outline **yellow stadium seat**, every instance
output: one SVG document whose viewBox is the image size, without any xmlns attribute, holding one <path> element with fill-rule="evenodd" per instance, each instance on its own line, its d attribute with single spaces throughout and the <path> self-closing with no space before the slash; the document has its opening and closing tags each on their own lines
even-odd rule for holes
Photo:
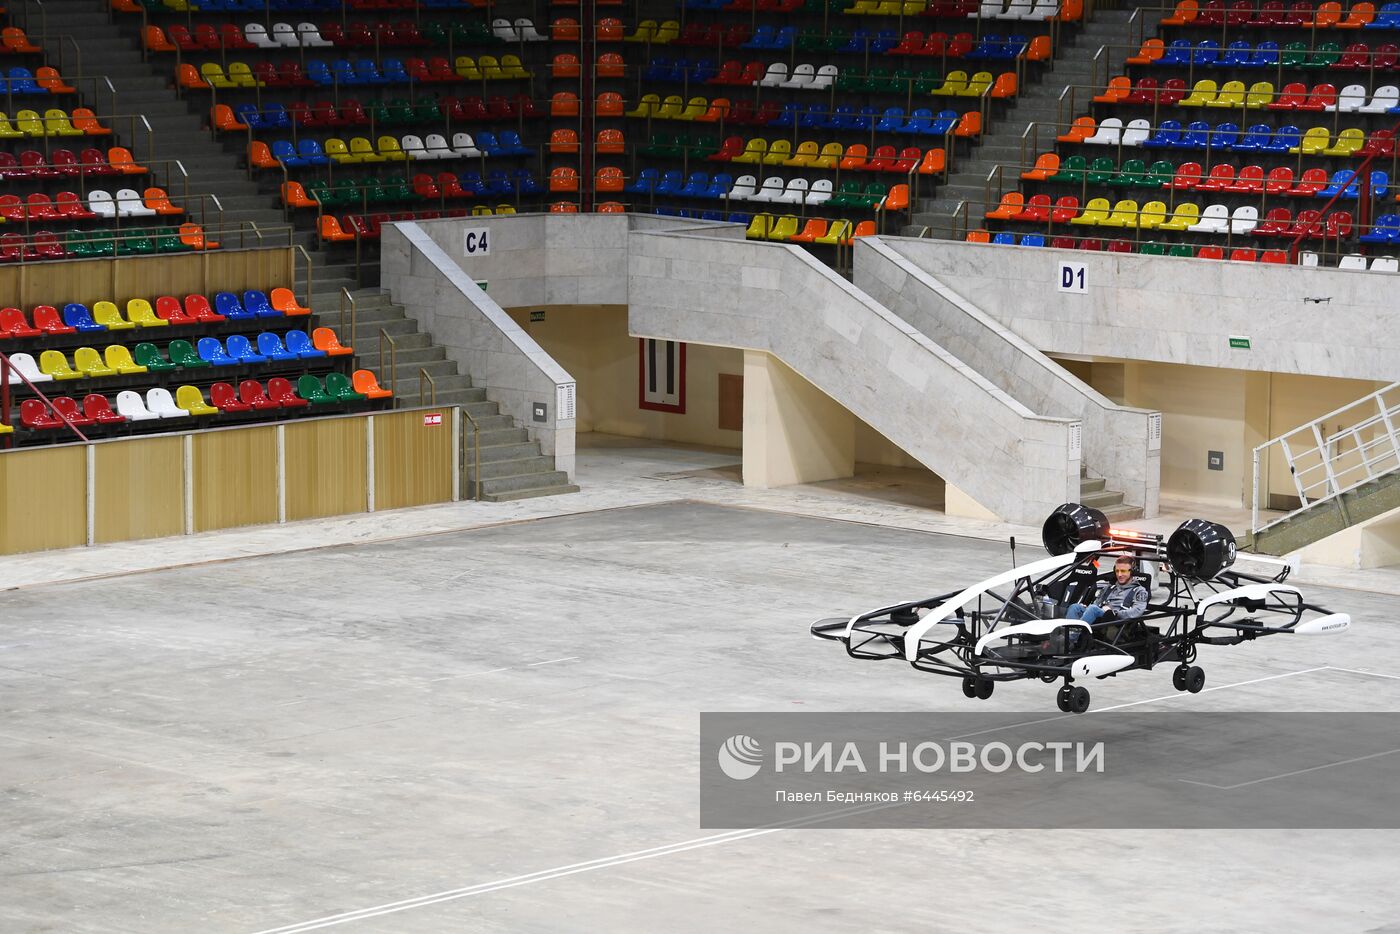
<svg viewBox="0 0 1400 934">
<path fill-rule="evenodd" d="M 1158 229 L 1166 219 L 1166 204 L 1159 200 L 1154 200 L 1143 205 L 1139 220 L 1138 226 L 1143 229 Z"/>
<path fill-rule="evenodd" d="M 654 117 L 658 119 L 680 119 L 684 106 L 684 99 L 679 95 L 670 95 L 663 100 L 660 107 L 654 112 Z"/>
<path fill-rule="evenodd" d="M 709 102 L 707 98 L 700 96 L 696 96 L 691 98 L 683 111 L 677 115 L 677 119 L 688 120 L 694 120 L 704 116 L 709 106 Z"/>
<path fill-rule="evenodd" d="M 331 137 L 327 139 L 323 146 L 324 153 L 339 164 L 351 164 L 361 161 L 359 157 L 351 154 L 347 145 L 343 139 Z"/>
<path fill-rule="evenodd" d="M 1334 143 L 1323 150 L 1323 154 L 1329 156 L 1349 157 L 1353 155 L 1365 145 L 1365 135 L 1363 129 L 1352 127 L 1341 130 L 1338 134 Z"/>
<path fill-rule="evenodd" d="M 200 74 L 206 83 L 212 87 L 222 89 L 230 89 L 238 86 L 226 76 L 221 66 L 216 62 L 206 62 L 200 66 Z"/>
<path fill-rule="evenodd" d="M 68 113 L 60 109 L 54 108 L 46 111 L 44 115 L 44 123 L 47 136 L 79 136 L 84 135 L 83 131 L 72 124 Z"/>
<path fill-rule="evenodd" d="M 493 56 L 483 55 L 478 57 L 477 63 L 480 69 L 481 75 L 484 80 L 503 80 L 506 76 L 502 71 L 499 61 Z"/>
<path fill-rule="evenodd" d="M 1139 205 L 1135 200 L 1127 199 L 1121 199 L 1114 205 L 1112 213 L 1106 218 L 1099 221 L 1099 226 L 1136 228 L 1138 224 Z"/>
<path fill-rule="evenodd" d="M 524 68 L 519 57 L 512 54 L 502 55 L 500 62 L 501 74 L 507 79 L 530 78 L 532 73 Z"/>
<path fill-rule="evenodd" d="M 800 167 L 811 166 L 819 156 L 819 148 L 817 143 L 813 141 L 802 141 L 792 154 L 783 164 L 787 166 Z"/>
<path fill-rule="evenodd" d="M 1157 225 L 1157 229 L 1165 231 L 1172 231 L 1183 232 L 1199 221 L 1200 211 L 1199 205 L 1192 202 L 1185 202 L 1177 205 L 1171 217 Z"/>
<path fill-rule="evenodd" d="M 987 71 L 975 73 L 968 81 L 966 87 L 954 93 L 961 96 L 979 97 L 989 89 L 995 79 L 991 72 Z"/>
<path fill-rule="evenodd" d="M 816 168 L 835 169 L 844 154 L 844 148 L 840 143 L 833 142 L 822 145 L 820 156 L 812 161 L 811 165 Z"/>
<path fill-rule="evenodd" d="M 132 299 L 127 302 L 127 319 L 139 327 L 156 327 L 169 326 L 169 322 L 155 315 L 154 311 L 149 301 L 145 299 Z"/>
<path fill-rule="evenodd" d="M 730 163 L 746 163 L 757 164 L 761 162 L 763 157 L 768 152 L 768 143 L 766 139 L 756 137 L 746 142 L 745 151 L 732 159 Z"/>
<path fill-rule="evenodd" d="M 1070 219 L 1069 223 L 1075 225 L 1096 225 L 1101 223 L 1110 216 L 1110 204 L 1106 198 L 1098 197 L 1090 200 L 1080 215 Z"/>
<path fill-rule="evenodd" d="M 1246 108 L 1258 108 L 1265 107 L 1273 101 L 1275 93 L 1273 83 L 1266 81 L 1260 81 L 1251 85 L 1246 95 L 1245 104 Z"/>
<path fill-rule="evenodd" d="M 133 329 L 138 325 L 122 317 L 116 304 L 110 301 L 101 301 L 94 304 L 92 310 L 92 316 L 94 321 L 112 331 Z"/>
<path fill-rule="evenodd" d="M 11 125 L 10 118 L 4 112 L 0 112 L 0 139 L 10 139 L 23 138 L 25 134 Z"/>
<path fill-rule="evenodd" d="M 784 164 L 791 155 L 791 141 L 784 139 L 773 141 L 765 155 L 760 160 L 762 164 L 771 165 L 777 165 Z"/>
<path fill-rule="evenodd" d="M 945 77 L 943 83 L 940 87 L 934 89 L 929 93 L 939 96 L 948 96 L 960 94 L 967 89 L 968 77 L 967 72 L 960 70 L 955 70 L 948 73 Z"/>
<path fill-rule="evenodd" d="M 401 148 L 400 141 L 392 135 L 381 135 L 378 139 L 378 151 L 383 158 L 389 161 L 404 161 L 409 157 Z"/>
<path fill-rule="evenodd" d="M 1231 107 L 1236 108 L 1243 107 L 1245 103 L 1246 89 L 1244 83 L 1238 80 L 1226 81 L 1221 87 L 1215 99 L 1207 102 L 1206 106 L 1215 107 Z"/>
<path fill-rule="evenodd" d="M 136 328 L 135 324 L 123 318 L 115 304 L 109 301 L 99 301 L 92 308 L 93 317 L 95 322 L 104 326 L 110 331 L 130 329 Z"/>
<path fill-rule="evenodd" d="M 75 351 L 73 368 L 88 378 L 103 378 L 117 375 L 117 370 L 108 366 L 102 356 L 94 347 L 80 347 Z"/>
<path fill-rule="evenodd" d="M 137 364 L 132 357 L 130 350 L 123 345 L 114 344 L 107 347 L 104 354 L 106 365 L 121 375 L 144 373 L 148 371 L 147 367 Z"/>
<path fill-rule="evenodd" d="M 1190 94 L 1179 102 L 1179 106 L 1209 106 L 1214 102 L 1219 91 L 1217 84 L 1213 79 L 1201 79 L 1194 85 Z"/>
<path fill-rule="evenodd" d="M 193 416 L 205 416 L 218 414 L 219 410 L 206 402 L 201 392 L 196 386 L 190 385 L 179 386 L 176 392 L 176 404 L 178 408 L 186 410 Z"/>
<path fill-rule="evenodd" d="M 746 239 L 766 239 L 772 227 L 774 219 L 772 215 L 764 213 L 754 215 L 746 232 Z"/>
<path fill-rule="evenodd" d="M 30 110 L 20 110 L 15 116 L 15 126 L 24 136 L 37 138 L 46 136 L 47 132 L 44 122 L 36 111 Z"/>
<path fill-rule="evenodd" d="M 626 111 L 625 116 L 630 117 L 641 117 L 643 118 L 655 115 L 660 105 L 660 95 L 652 93 L 642 96 L 636 107 L 630 110 Z"/>
<path fill-rule="evenodd" d="M 478 81 L 483 80 L 483 74 L 477 65 L 474 59 L 469 56 L 459 56 L 455 58 L 454 69 L 457 75 L 465 80 L 474 81 Z"/>
<path fill-rule="evenodd" d="M 773 241 L 786 241 L 798 232 L 798 218 L 794 215 L 785 215 L 777 218 L 766 238 Z"/>
<path fill-rule="evenodd" d="M 72 369 L 66 357 L 62 352 L 55 350 L 46 350 L 41 353 L 39 364 L 40 371 L 56 380 L 65 380 L 82 378 L 82 374 Z"/>
<path fill-rule="evenodd" d="M 1293 154 L 1314 155 L 1323 153 L 1331 144 L 1330 132 L 1324 127 L 1311 127 L 1305 131 L 1298 146 L 1291 147 L 1289 152 Z"/>
<path fill-rule="evenodd" d="M 366 137 L 354 137 L 349 142 L 349 151 L 356 161 L 368 163 L 379 163 L 385 161 L 385 157 L 376 152 L 373 146 Z"/>
<path fill-rule="evenodd" d="M 853 230 L 853 226 L 849 220 L 840 219 L 832 221 L 825 234 L 816 238 L 814 242 L 830 245 L 834 245 L 849 239 Z"/>
</svg>

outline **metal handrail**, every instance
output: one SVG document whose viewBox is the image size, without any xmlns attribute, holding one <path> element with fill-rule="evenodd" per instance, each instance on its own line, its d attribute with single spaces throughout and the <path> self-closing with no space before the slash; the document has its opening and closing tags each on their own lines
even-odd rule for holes
<svg viewBox="0 0 1400 934">
<path fill-rule="evenodd" d="M 435 381 L 425 368 L 420 367 L 419 372 L 419 403 L 420 407 L 424 405 L 424 380 L 431 387 L 431 393 L 427 403 L 434 405 L 436 404 L 436 386 Z"/>
<path fill-rule="evenodd" d="M 61 411 L 56 408 L 51 400 L 20 370 L 12 363 L 8 355 L 0 351 L 0 414 L 8 415 L 10 404 L 10 371 L 16 373 L 19 377 L 63 424 L 67 427 L 83 442 L 89 441 L 85 434 Z M 6 432 L 8 445 L 9 434 Z"/>
<path fill-rule="evenodd" d="M 305 289 L 304 294 L 309 305 L 311 301 L 312 293 L 313 263 L 307 250 L 301 244 L 294 244 L 294 248 L 301 256 L 304 261 L 305 277 Z M 295 271 L 292 278 L 295 282 Z M 351 341 L 351 346 L 353 346 L 353 337 Z"/>
<path fill-rule="evenodd" d="M 396 342 L 382 326 L 379 330 L 378 361 L 378 370 L 380 374 L 389 373 L 389 387 L 392 392 L 397 392 L 397 359 Z M 386 371 L 384 364 L 384 348 L 386 340 L 390 350 L 390 368 Z"/>
<path fill-rule="evenodd" d="M 468 421 L 472 430 L 473 472 L 473 500 L 480 501 L 481 497 L 480 452 L 480 427 L 479 423 L 463 404 L 459 408 L 462 414 Z M 421 382 L 420 384 L 420 405 L 421 403 Z"/>
<path fill-rule="evenodd" d="M 1338 497 L 1378 477 L 1400 470 L 1400 441 L 1397 437 L 1396 423 L 1400 421 L 1400 401 L 1393 405 L 1387 402 L 1386 395 L 1400 389 L 1400 382 L 1395 382 L 1367 396 L 1253 448 L 1253 491 L 1250 526 L 1256 532 L 1294 516 L 1312 506 Z M 1259 519 L 1261 505 L 1261 471 L 1264 458 L 1275 447 L 1284 459 L 1301 505 L 1285 515 L 1262 525 Z M 1364 417 L 1329 434 L 1325 432 L 1326 424 L 1358 410 L 1368 411 Z M 1354 446 L 1344 451 L 1341 444 L 1349 438 Z M 1320 471 L 1321 478 L 1312 479 Z"/>
<path fill-rule="evenodd" d="M 355 297 L 343 286 L 341 290 L 339 316 L 339 331 L 343 339 L 348 341 L 349 346 L 354 346 L 356 342 L 355 338 L 357 309 Z M 349 307 L 350 319 L 350 326 L 348 332 L 345 326 L 347 302 Z M 308 301 L 310 296 L 308 291 Z"/>
</svg>

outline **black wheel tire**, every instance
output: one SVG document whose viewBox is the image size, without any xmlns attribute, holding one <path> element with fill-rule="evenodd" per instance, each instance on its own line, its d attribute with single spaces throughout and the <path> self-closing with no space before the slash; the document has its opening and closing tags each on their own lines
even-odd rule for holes
<svg viewBox="0 0 1400 934">
<path fill-rule="evenodd" d="M 1172 683 L 1174 688 L 1179 691 L 1187 691 L 1187 675 L 1190 666 L 1180 665 L 1173 670 L 1172 679 Z"/>
<path fill-rule="evenodd" d="M 1090 701 L 1090 693 L 1085 687 L 1074 687 L 1071 692 L 1069 701 L 1071 712 L 1078 714 L 1082 714 L 1089 709 Z"/>
<path fill-rule="evenodd" d="M 962 682 L 962 691 L 967 698 L 973 698 L 977 697 L 977 679 L 970 677 L 965 677 Z"/>
<path fill-rule="evenodd" d="M 983 700 L 989 699 L 992 695 L 995 687 L 995 682 L 984 678 L 979 678 L 975 687 L 976 698 Z"/>
<path fill-rule="evenodd" d="M 1066 685 L 1057 690 L 1056 701 L 1058 708 L 1063 712 L 1067 713 L 1071 712 L 1070 701 L 1070 696 L 1073 690 L 1072 686 Z"/>
<path fill-rule="evenodd" d="M 1198 693 L 1202 690 L 1205 684 L 1205 674 L 1203 669 L 1198 666 L 1192 666 L 1188 671 L 1186 678 L 1186 690 L 1193 694 Z"/>
</svg>

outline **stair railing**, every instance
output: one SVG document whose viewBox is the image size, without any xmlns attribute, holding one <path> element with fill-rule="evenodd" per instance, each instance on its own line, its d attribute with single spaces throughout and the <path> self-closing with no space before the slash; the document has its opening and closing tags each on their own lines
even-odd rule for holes
<svg viewBox="0 0 1400 934">
<path fill-rule="evenodd" d="M 1400 422 L 1400 381 L 1253 448 L 1253 491 L 1250 522 L 1254 533 L 1290 518 L 1316 504 L 1331 500 L 1379 477 L 1400 470 L 1400 443 L 1395 426 Z M 1297 509 L 1260 525 L 1261 499 L 1267 499 L 1266 458 L 1281 458 L 1292 480 L 1300 503 Z"/>
<path fill-rule="evenodd" d="M 481 497 L 480 452 L 480 425 L 467 409 L 466 403 L 458 407 L 469 423 L 472 431 L 473 472 L 473 500 L 480 501 Z"/>
<path fill-rule="evenodd" d="M 305 279 L 304 294 L 308 303 L 310 304 L 312 293 L 313 263 L 307 250 L 301 244 L 293 244 L 295 252 L 300 255 L 304 263 Z M 295 284 L 295 257 L 294 259 L 292 280 Z M 353 346 L 353 335 L 350 344 Z"/>
<path fill-rule="evenodd" d="M 356 342 L 356 300 L 346 287 L 341 287 L 338 329 L 342 337 L 348 336 L 349 345 L 353 347 Z M 347 306 L 349 313 L 349 330 L 346 329 L 346 318 Z"/>
<path fill-rule="evenodd" d="M 433 378 L 424 367 L 419 367 L 419 406 L 430 405 L 436 405 L 436 384 Z M 430 387 L 431 391 L 425 403 L 425 384 Z"/>
<path fill-rule="evenodd" d="M 10 420 L 11 397 L 10 392 L 11 374 L 17 375 L 22 382 L 43 402 L 49 411 L 81 441 L 85 443 L 90 439 L 70 420 L 66 414 L 53 405 L 52 401 L 35 385 L 23 371 L 16 367 L 5 353 L 0 352 L 0 420 L 12 425 Z M 6 433 L 7 448 L 12 442 L 13 435 Z"/>
<path fill-rule="evenodd" d="M 382 376 L 386 371 L 389 375 L 389 387 L 391 391 L 397 393 L 397 360 L 396 341 L 388 334 L 387 330 L 381 327 L 379 331 L 378 360 L 378 371 Z M 384 365 L 384 349 L 387 341 L 389 349 L 390 366 L 387 372 Z"/>
</svg>

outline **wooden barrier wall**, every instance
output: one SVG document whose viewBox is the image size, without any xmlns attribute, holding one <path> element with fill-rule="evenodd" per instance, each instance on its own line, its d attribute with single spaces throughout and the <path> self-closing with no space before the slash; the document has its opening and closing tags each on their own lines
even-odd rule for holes
<svg viewBox="0 0 1400 934">
<path fill-rule="evenodd" d="M 460 492 L 460 412 L 455 405 L 341 416 L 48 447 L 0 451 L 0 555 L 149 538 L 455 501 Z"/>
<path fill-rule="evenodd" d="M 31 308 L 35 305 L 79 302 L 89 305 L 102 300 L 124 301 L 131 298 L 152 298 L 162 295 L 211 294 L 218 291 L 238 291 L 284 285 L 294 288 L 303 300 L 304 281 L 296 281 L 296 251 L 291 246 L 140 257 L 126 257 L 12 265 L 0 268 L 0 307 Z"/>
</svg>

